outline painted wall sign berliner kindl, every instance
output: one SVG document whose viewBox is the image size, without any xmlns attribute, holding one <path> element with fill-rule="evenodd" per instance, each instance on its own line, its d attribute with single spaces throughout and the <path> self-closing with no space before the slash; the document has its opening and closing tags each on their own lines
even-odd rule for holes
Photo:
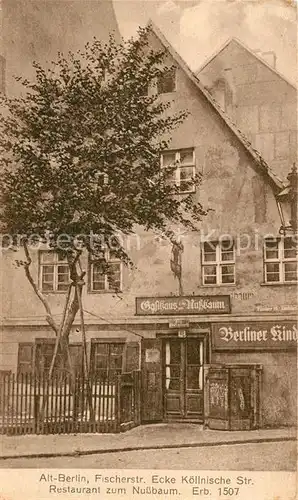
<svg viewBox="0 0 298 500">
<path fill-rule="evenodd" d="M 231 349 L 235 349 L 239 350 L 244 349 L 285 349 L 290 347 L 297 348 L 297 343 L 298 335 L 297 324 L 293 321 L 276 321 L 272 322 L 237 322 L 217 323 L 212 325 L 212 342 L 214 350 Z"/>
<path fill-rule="evenodd" d="M 213 295 L 209 296 L 184 296 L 156 297 L 136 297 L 136 315 L 169 315 L 214 314 L 219 314 L 230 313 L 230 296 L 226 295 Z"/>
</svg>

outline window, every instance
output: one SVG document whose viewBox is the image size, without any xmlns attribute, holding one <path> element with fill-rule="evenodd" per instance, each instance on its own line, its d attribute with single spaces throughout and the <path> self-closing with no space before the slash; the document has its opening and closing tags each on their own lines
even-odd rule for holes
<svg viewBox="0 0 298 500">
<path fill-rule="evenodd" d="M 40 276 L 41 287 L 42 291 L 47 292 L 63 292 L 67 290 L 70 282 L 70 278 L 69 267 L 66 259 L 57 253 L 53 251 L 41 251 L 40 254 Z"/>
<path fill-rule="evenodd" d="M 35 373 L 38 375 L 47 375 L 50 369 L 55 347 L 55 339 L 36 339 L 35 350 Z M 82 344 L 78 343 L 69 344 L 69 349 L 72 365 L 73 370 L 77 373 L 81 371 L 83 366 L 82 364 L 83 360 L 83 351 Z M 61 353 L 59 348 L 58 350 L 54 372 L 58 373 L 61 369 L 61 367 L 59 371 L 59 360 L 61 357 Z"/>
<path fill-rule="evenodd" d="M 265 240 L 264 253 L 265 279 L 265 283 L 286 283 L 297 282 L 297 244 L 296 239 L 289 237 L 279 239 L 269 238 Z"/>
<path fill-rule="evenodd" d="M 202 267 L 203 285 L 224 285 L 235 284 L 235 249 L 234 242 L 230 240 L 225 240 L 218 242 L 204 242 L 202 254 Z"/>
<path fill-rule="evenodd" d="M 90 287 L 91 291 L 95 292 L 114 291 L 121 291 L 122 287 L 122 264 L 119 258 L 117 258 L 115 254 L 111 249 L 107 251 L 102 253 L 102 262 L 98 261 L 90 262 Z M 106 265 L 109 269 L 107 271 Z"/>
<path fill-rule="evenodd" d="M 124 347 L 124 343 L 118 342 L 102 342 L 96 339 L 92 339 L 91 350 L 91 367 L 92 373 L 98 376 L 104 380 L 108 379 L 111 380 L 115 379 L 122 371 L 122 367 Z"/>
<path fill-rule="evenodd" d="M 18 352 L 18 374 L 29 374 L 34 373 L 37 375 L 47 375 L 49 371 L 55 348 L 55 339 L 36 339 L 36 343 L 19 343 Z M 82 368 L 83 355 L 82 344 L 78 343 L 74 343 L 69 345 L 70 354 L 73 368 L 77 374 Z M 61 355 L 58 349 L 57 360 L 57 366 L 59 366 L 59 358 Z"/>
<path fill-rule="evenodd" d="M 163 74 L 158 77 L 157 82 L 157 92 L 158 94 L 174 92 L 175 91 L 176 83 L 176 72 L 174 68 L 172 68 L 172 69 L 164 71 Z"/>
<path fill-rule="evenodd" d="M 180 193 L 187 193 L 195 191 L 195 186 L 194 182 L 195 176 L 195 153 L 193 148 L 188 148 L 190 149 L 185 149 L 173 151 L 167 151 L 161 154 L 161 167 L 164 168 L 171 167 L 176 165 L 176 169 L 172 171 L 168 179 L 169 183 L 177 187 L 178 187 Z"/>
</svg>

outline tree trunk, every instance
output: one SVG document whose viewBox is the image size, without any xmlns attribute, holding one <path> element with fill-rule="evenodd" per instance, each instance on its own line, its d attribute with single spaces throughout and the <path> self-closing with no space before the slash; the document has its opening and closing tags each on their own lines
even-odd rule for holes
<svg viewBox="0 0 298 500">
<path fill-rule="evenodd" d="M 79 260 L 82 252 L 78 250 L 73 261 L 68 255 L 68 261 L 70 272 L 71 283 L 67 295 L 61 322 L 60 327 L 57 326 L 50 308 L 50 306 L 35 282 L 31 273 L 30 268 L 32 261 L 26 241 L 24 240 L 23 245 L 27 261 L 24 266 L 26 276 L 34 291 L 46 310 L 46 317 L 49 325 L 55 333 L 56 341 L 53 357 L 50 368 L 49 375 L 49 379 L 51 379 L 56 370 L 62 383 L 66 372 L 68 372 L 72 391 L 73 393 L 75 386 L 75 370 L 72 364 L 69 347 L 69 337 L 76 315 L 80 310 L 81 327 L 83 334 L 83 358 L 85 362 L 82 371 L 85 376 L 86 384 L 87 397 L 90 413 L 90 418 L 94 421 L 94 411 L 92 403 L 92 387 L 90 386 L 85 333 L 82 303 L 82 291 L 85 283 L 84 280 L 85 273 L 82 269 Z M 45 407 L 45 401 L 41 413 L 41 418 L 43 418 Z M 80 273 L 77 270 L 77 264 L 79 261 Z M 70 296 L 73 289 L 73 297 Z"/>
</svg>

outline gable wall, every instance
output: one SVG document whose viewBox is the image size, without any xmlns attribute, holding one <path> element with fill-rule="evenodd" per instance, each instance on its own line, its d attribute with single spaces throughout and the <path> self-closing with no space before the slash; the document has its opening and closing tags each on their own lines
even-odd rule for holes
<svg viewBox="0 0 298 500">
<path fill-rule="evenodd" d="M 292 86 L 276 73 L 263 64 L 249 52 L 233 41 L 225 48 L 200 71 L 198 75 L 201 81 L 220 102 L 239 127 L 247 136 L 253 144 L 278 175 L 285 179 L 297 155 L 297 121 L 296 117 L 297 101 L 297 92 Z M 226 96 L 223 90 L 224 85 Z"/>
</svg>

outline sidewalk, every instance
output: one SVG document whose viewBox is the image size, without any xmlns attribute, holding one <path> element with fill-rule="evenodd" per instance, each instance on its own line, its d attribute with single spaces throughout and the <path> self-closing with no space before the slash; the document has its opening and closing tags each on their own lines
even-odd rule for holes
<svg viewBox="0 0 298 500">
<path fill-rule="evenodd" d="M 120 434 L 84 434 L 4 436 L 0 436 L 0 459 L 22 457 L 35 457 L 66 456 L 103 453 L 144 449 L 153 449 L 209 446 L 246 443 L 251 442 L 289 441 L 297 439 L 297 429 L 293 428 L 269 429 L 250 431 L 220 431 L 204 429 L 200 425 L 192 424 L 164 423 L 160 424 L 144 425 Z"/>
</svg>

